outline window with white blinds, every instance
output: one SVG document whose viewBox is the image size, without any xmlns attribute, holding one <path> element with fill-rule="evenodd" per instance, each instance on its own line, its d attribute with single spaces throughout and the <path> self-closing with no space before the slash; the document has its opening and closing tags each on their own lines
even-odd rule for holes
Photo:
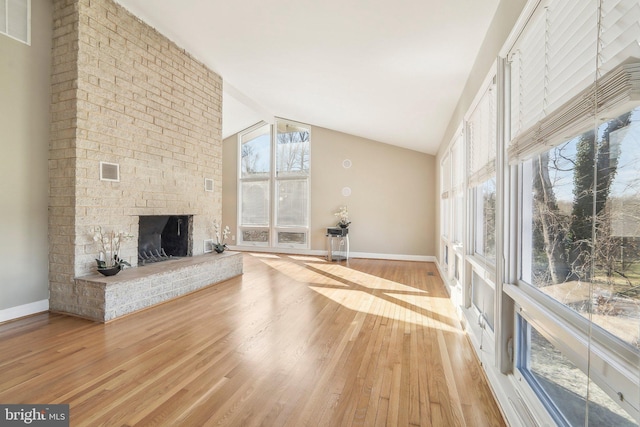
<svg viewBox="0 0 640 427">
<path fill-rule="evenodd" d="M 594 107 L 598 107 L 598 115 L 605 119 L 625 110 L 629 110 L 640 98 L 634 67 L 620 68 L 623 63 L 640 62 L 640 3 L 636 0 L 542 0 L 526 27 L 509 52 L 508 57 L 510 67 L 511 141 L 509 152 L 510 161 L 514 163 L 545 150 L 545 146 L 557 145 L 570 135 L 579 134 L 594 124 Z M 595 84 L 597 74 L 599 78 Z"/>
<path fill-rule="evenodd" d="M 452 186 L 451 190 L 454 194 L 463 193 L 465 176 L 464 157 L 464 141 L 462 132 L 459 132 L 454 139 L 454 141 L 451 147 L 451 174 Z"/>
<path fill-rule="evenodd" d="M 445 199 L 449 198 L 450 194 L 451 186 L 451 174 L 450 157 L 447 153 L 443 158 L 441 164 L 441 198 Z"/>
<path fill-rule="evenodd" d="M 464 231 L 465 207 L 464 203 L 465 163 L 465 149 L 463 133 L 459 131 L 454 139 L 450 152 L 451 164 L 451 174 L 452 184 L 451 193 L 452 203 L 451 207 L 453 216 L 452 218 L 453 224 L 453 233 L 452 240 L 457 246 L 461 247 L 464 240 Z"/>
<path fill-rule="evenodd" d="M 469 186 L 476 186 L 495 175 L 496 169 L 495 158 L 496 160 L 496 134 L 497 118 L 496 101 L 497 102 L 495 76 L 482 95 L 469 117 L 466 124 L 467 129 Z"/>
<path fill-rule="evenodd" d="M 7 35 L 26 44 L 30 44 L 30 18 L 31 4 L 30 0 L 0 0 L 0 33 Z"/>
</svg>

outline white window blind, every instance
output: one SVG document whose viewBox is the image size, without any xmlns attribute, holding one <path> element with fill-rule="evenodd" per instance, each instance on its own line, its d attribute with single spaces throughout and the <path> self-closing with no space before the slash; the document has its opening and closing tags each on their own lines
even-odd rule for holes
<svg viewBox="0 0 640 427">
<path fill-rule="evenodd" d="M 485 181 L 495 174 L 496 168 L 495 160 L 496 156 L 496 133 L 497 119 L 496 102 L 497 100 L 496 91 L 495 76 L 489 85 L 485 90 L 469 117 L 467 121 L 469 186 L 475 186 Z"/>
<path fill-rule="evenodd" d="M 515 163 L 537 153 L 593 126 L 595 118 L 594 107 L 598 107 L 598 119 L 614 116 L 622 110 L 632 108 L 638 97 L 636 72 L 634 67 L 621 68 L 620 64 L 638 61 L 640 57 L 640 3 L 636 0 L 602 0 L 602 9 L 598 8 L 599 0 L 548 0 L 541 2 L 509 53 L 511 84 L 511 143 L 509 149 L 510 162 Z M 597 28 L 599 16 L 601 21 L 600 35 Z M 597 73 L 602 76 L 595 82 Z"/>
<path fill-rule="evenodd" d="M 464 141 L 462 132 L 459 132 L 455 137 L 451 149 L 451 166 L 452 186 L 451 191 L 455 194 L 462 193 L 464 186 L 465 173 L 464 158 Z"/>
<path fill-rule="evenodd" d="M 441 169 L 441 198 L 445 199 L 449 198 L 450 194 L 451 186 L 451 176 L 450 157 L 448 153 L 442 158 Z"/>
<path fill-rule="evenodd" d="M 546 32 L 547 58 L 545 64 L 547 70 L 545 94 L 545 115 L 555 110 L 570 99 L 580 90 L 593 82 L 596 68 L 595 56 L 597 51 L 597 1 L 591 0 L 555 0 L 548 6 L 546 14 L 547 18 Z"/>
<path fill-rule="evenodd" d="M 546 9 L 541 9 L 532 19 L 516 45 L 509 54 L 508 58 L 511 64 L 511 73 L 515 79 L 512 83 L 511 97 L 512 115 L 511 119 L 512 135 L 516 135 L 521 130 L 526 129 L 542 117 L 543 113 L 545 81 L 545 35 Z"/>
<path fill-rule="evenodd" d="M 620 64 L 626 61 L 630 58 L 640 59 L 640 2 L 637 0 L 603 0 L 602 2 L 599 68 L 601 74 L 607 73 Z"/>
<path fill-rule="evenodd" d="M 594 110 L 597 109 L 598 115 L 597 120 L 602 121 L 607 118 L 612 118 L 640 104 L 640 62 L 622 65 L 608 73 L 551 114 L 547 116 L 512 140 L 508 150 L 509 161 L 513 164 L 526 160 L 534 155 L 545 151 L 594 126 L 596 119 Z"/>
<path fill-rule="evenodd" d="M 25 43 L 30 45 L 30 0 L 0 0 L 0 32 Z"/>
</svg>

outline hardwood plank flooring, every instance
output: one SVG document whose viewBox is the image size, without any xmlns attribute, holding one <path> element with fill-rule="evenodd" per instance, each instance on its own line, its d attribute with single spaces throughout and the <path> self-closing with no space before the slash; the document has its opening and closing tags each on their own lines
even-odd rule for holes
<svg viewBox="0 0 640 427">
<path fill-rule="evenodd" d="M 59 314 L 44 313 L 0 325 L 0 403 L 69 403 L 71 426 L 204 426 L 208 425 L 255 426 L 501 426 L 505 424 L 469 342 L 461 328 L 433 263 L 353 259 L 336 265 L 317 257 L 244 253 L 244 275 L 104 325 Z"/>
</svg>

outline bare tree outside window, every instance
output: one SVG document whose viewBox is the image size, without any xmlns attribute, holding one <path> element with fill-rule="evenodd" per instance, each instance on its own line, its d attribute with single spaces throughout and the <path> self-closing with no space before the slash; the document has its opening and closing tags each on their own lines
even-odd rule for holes
<svg viewBox="0 0 640 427">
<path fill-rule="evenodd" d="M 603 124 L 597 131 L 589 131 L 563 144 L 537 156 L 530 164 L 532 180 L 529 192 L 532 201 L 531 222 L 531 252 L 529 261 L 531 268 L 530 283 L 583 315 L 591 314 L 595 323 L 639 349 L 638 327 L 640 320 L 640 189 L 638 180 L 640 175 L 640 109 Z M 589 294 L 590 283 L 595 291 Z"/>
</svg>

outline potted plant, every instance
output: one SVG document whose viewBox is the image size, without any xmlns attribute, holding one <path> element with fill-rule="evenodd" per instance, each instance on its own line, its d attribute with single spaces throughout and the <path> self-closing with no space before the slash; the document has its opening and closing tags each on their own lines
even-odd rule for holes
<svg viewBox="0 0 640 427">
<path fill-rule="evenodd" d="M 348 210 L 346 206 L 343 206 L 339 208 L 339 209 L 335 214 L 334 212 L 334 216 L 338 217 L 339 220 L 337 224 L 340 228 L 347 228 L 351 222 L 349 221 L 349 217 Z"/>
<path fill-rule="evenodd" d="M 106 276 L 111 276 L 116 274 L 125 266 L 132 266 L 128 262 L 123 260 L 119 256 L 120 245 L 122 241 L 130 239 L 134 237 L 132 234 L 122 231 L 117 232 L 113 231 L 105 232 L 100 225 L 93 229 L 94 234 L 93 239 L 99 245 L 99 256 L 96 260 L 98 272 Z"/>
<path fill-rule="evenodd" d="M 221 234 L 220 229 L 220 224 L 218 224 L 217 220 L 214 220 L 214 227 L 215 231 L 216 241 L 213 245 L 214 250 L 218 253 L 222 253 L 227 247 L 225 243 L 226 238 L 230 235 L 230 230 L 229 226 L 225 226 Z M 222 233 L 222 238 L 221 236 Z"/>
</svg>

